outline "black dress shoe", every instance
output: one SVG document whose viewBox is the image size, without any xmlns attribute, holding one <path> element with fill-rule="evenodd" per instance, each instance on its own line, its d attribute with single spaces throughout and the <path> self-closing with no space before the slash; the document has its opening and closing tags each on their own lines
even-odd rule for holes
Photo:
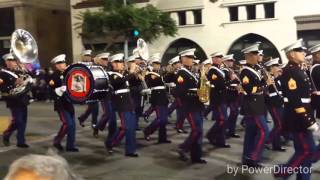
<svg viewBox="0 0 320 180">
<path fill-rule="evenodd" d="M 273 151 L 285 152 L 286 150 L 286 148 L 280 147 L 278 148 L 272 148 Z"/>
<path fill-rule="evenodd" d="M 3 142 L 4 146 L 10 146 L 10 142 L 9 138 L 4 138 L 3 136 Z"/>
<path fill-rule="evenodd" d="M 82 121 L 80 117 L 78 117 L 78 120 L 81 127 L 85 127 L 85 126 Z"/>
<path fill-rule="evenodd" d="M 79 149 L 77 148 L 67 148 L 66 151 L 69 152 L 79 152 Z"/>
<path fill-rule="evenodd" d="M 22 148 L 29 148 L 29 145 L 27 144 L 17 144 L 17 147 Z"/>
<path fill-rule="evenodd" d="M 56 143 L 52 145 L 57 149 L 57 150 L 61 152 L 62 151 L 64 151 L 64 149 L 62 145 L 58 143 Z"/>
<path fill-rule="evenodd" d="M 185 162 L 188 161 L 188 157 L 187 156 L 183 150 L 178 150 L 179 158 L 180 160 Z"/>
<path fill-rule="evenodd" d="M 207 161 L 203 159 L 198 159 L 200 160 L 194 160 L 193 159 L 192 164 L 207 164 Z"/>
<path fill-rule="evenodd" d="M 221 144 L 213 143 L 214 146 L 221 148 L 229 148 L 232 147 L 228 144 Z"/>
<path fill-rule="evenodd" d="M 98 129 L 94 128 L 93 131 L 93 135 L 96 139 L 97 137 L 98 139 L 99 133 Z"/>
<path fill-rule="evenodd" d="M 140 156 L 136 153 L 128 153 L 130 154 L 125 154 L 125 156 L 130 157 L 138 157 Z"/>
<path fill-rule="evenodd" d="M 158 144 L 170 144 L 172 142 L 169 140 L 161 140 L 163 141 L 159 141 Z"/>
<path fill-rule="evenodd" d="M 229 134 L 228 136 L 232 138 L 240 138 L 240 135 L 238 134 Z"/>
</svg>

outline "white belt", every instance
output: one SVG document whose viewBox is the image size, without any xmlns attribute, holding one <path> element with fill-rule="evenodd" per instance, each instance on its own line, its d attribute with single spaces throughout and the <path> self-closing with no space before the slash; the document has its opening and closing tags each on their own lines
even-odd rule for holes
<svg viewBox="0 0 320 180">
<path fill-rule="evenodd" d="M 301 98 L 301 102 L 304 103 L 310 103 L 311 102 L 311 98 Z M 284 97 L 284 102 L 289 102 L 288 98 L 286 97 Z"/>
<path fill-rule="evenodd" d="M 199 89 L 195 88 L 192 88 L 187 90 L 193 91 L 197 91 Z"/>
<path fill-rule="evenodd" d="M 273 97 L 279 95 L 283 94 L 282 93 L 281 91 L 277 92 L 271 93 L 270 92 L 269 97 Z"/>
<path fill-rule="evenodd" d="M 311 98 L 301 98 L 301 102 L 304 103 L 310 103 L 311 102 Z"/>
<path fill-rule="evenodd" d="M 116 90 L 115 93 L 116 94 L 121 94 L 130 92 L 130 89 L 118 89 L 120 90 Z"/>
<path fill-rule="evenodd" d="M 176 87 L 176 84 L 174 83 L 166 83 L 166 86 L 171 87 Z"/>
<path fill-rule="evenodd" d="M 164 86 L 155 86 L 157 87 L 152 87 L 151 90 L 162 90 L 167 88 Z"/>
<path fill-rule="evenodd" d="M 239 85 L 237 84 L 230 84 L 230 86 L 231 86 L 235 87 Z"/>
</svg>

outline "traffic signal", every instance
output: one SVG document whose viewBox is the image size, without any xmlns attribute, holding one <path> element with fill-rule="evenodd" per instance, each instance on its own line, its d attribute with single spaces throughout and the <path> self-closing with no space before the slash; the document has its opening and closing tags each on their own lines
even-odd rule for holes
<svg viewBox="0 0 320 180">
<path fill-rule="evenodd" d="M 132 31 L 133 38 L 134 37 L 138 37 L 140 34 L 139 30 L 136 29 Z"/>
</svg>

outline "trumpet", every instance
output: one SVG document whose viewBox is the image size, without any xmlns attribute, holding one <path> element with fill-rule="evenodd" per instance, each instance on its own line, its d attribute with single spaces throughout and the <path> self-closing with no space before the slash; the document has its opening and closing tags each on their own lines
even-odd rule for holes
<svg viewBox="0 0 320 180">
<path fill-rule="evenodd" d="M 210 98 L 210 83 L 207 78 L 206 75 L 206 70 L 204 66 L 201 68 L 200 75 L 200 87 L 197 91 L 198 97 L 199 95 L 199 99 L 202 103 L 206 103 L 209 102 Z"/>
</svg>

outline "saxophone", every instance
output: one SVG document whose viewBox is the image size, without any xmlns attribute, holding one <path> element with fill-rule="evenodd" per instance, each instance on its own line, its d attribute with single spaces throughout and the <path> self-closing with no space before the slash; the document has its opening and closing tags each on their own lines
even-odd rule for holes
<svg viewBox="0 0 320 180">
<path fill-rule="evenodd" d="M 206 103 L 209 102 L 210 96 L 210 83 L 207 78 L 206 75 L 206 71 L 204 66 L 201 68 L 200 75 L 201 73 L 200 78 L 200 86 L 198 90 L 197 91 L 198 97 L 199 95 L 199 99 L 202 103 Z"/>
</svg>

